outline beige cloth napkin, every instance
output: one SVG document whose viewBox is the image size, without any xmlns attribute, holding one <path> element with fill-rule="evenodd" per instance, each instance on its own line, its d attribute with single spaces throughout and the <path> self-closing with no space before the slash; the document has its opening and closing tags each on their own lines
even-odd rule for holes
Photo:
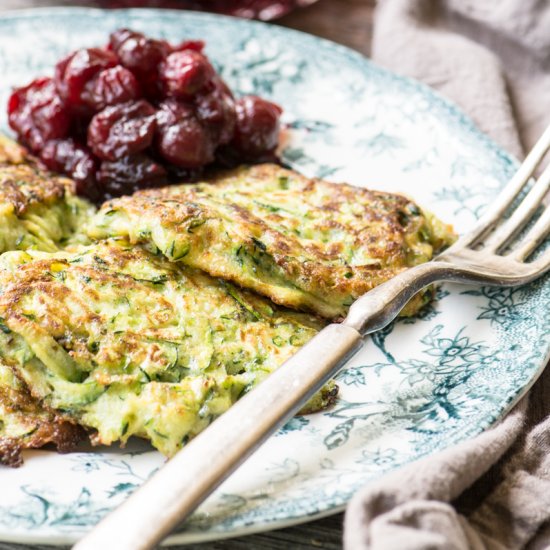
<svg viewBox="0 0 550 550">
<path fill-rule="evenodd" d="M 471 549 L 498 550 L 524 548 L 539 550 L 550 548 L 550 369 L 548 369 L 533 389 L 500 424 L 476 438 L 402 468 L 367 486 L 354 497 L 346 512 L 344 542 L 346 550 Z M 530 148 L 550 121 L 550 0 L 381 0 L 376 9 L 372 59 L 396 72 L 414 77 L 432 86 L 459 104 L 488 135 L 519 158 Z"/>
</svg>

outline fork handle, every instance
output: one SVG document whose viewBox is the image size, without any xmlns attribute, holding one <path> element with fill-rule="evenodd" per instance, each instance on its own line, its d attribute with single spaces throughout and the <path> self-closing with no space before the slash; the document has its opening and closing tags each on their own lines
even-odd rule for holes
<svg viewBox="0 0 550 550">
<path fill-rule="evenodd" d="M 343 324 L 354 328 L 363 336 L 371 333 L 382 328 L 394 319 L 413 296 L 427 286 L 437 281 L 451 281 L 464 282 L 473 280 L 473 277 L 460 270 L 454 265 L 439 261 L 431 261 L 408 269 L 371 290 L 353 303 Z"/>
<path fill-rule="evenodd" d="M 92 531 L 72 548 L 76 550 L 145 550 L 153 547 L 181 522 L 270 435 L 296 413 L 302 405 L 336 373 L 347 359 L 362 346 L 362 338 L 355 329 L 341 324 L 332 324 L 325 328 L 255 389 L 240 400 L 163 466 L 158 472 L 119 507 L 99 523 Z"/>
</svg>

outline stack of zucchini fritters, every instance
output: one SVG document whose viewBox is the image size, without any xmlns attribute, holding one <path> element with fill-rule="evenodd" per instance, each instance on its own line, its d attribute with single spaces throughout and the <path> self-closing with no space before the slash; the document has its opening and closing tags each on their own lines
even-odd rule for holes
<svg viewBox="0 0 550 550">
<path fill-rule="evenodd" d="M 431 259 L 433 254 L 453 242 L 452 230 L 402 196 L 311 180 L 274 165 L 247 166 L 211 178 L 205 183 L 180 185 L 141 192 L 105 203 L 96 214 L 94 207 L 75 195 L 74 182 L 43 171 L 18 146 L 0 136 L 0 434 L 0 464 L 20 465 L 22 449 L 51 443 L 66 451 L 87 435 L 94 444 L 125 443 L 132 434 L 149 439 L 155 448 L 170 456 L 306 343 L 328 320 L 342 318 L 354 299 L 407 267 Z M 330 382 L 307 404 L 303 412 L 322 410 L 336 398 L 337 387 Z M 413 315 L 427 298 L 424 294 L 409 304 L 405 313 Z"/>
</svg>

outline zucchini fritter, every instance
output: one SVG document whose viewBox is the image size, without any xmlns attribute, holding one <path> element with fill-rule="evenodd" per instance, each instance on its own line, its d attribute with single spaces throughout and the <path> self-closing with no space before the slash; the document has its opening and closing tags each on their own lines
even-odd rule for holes
<svg viewBox="0 0 550 550">
<path fill-rule="evenodd" d="M 181 262 L 260 293 L 285 306 L 312 311 L 326 318 L 341 317 L 356 298 L 408 267 L 430 260 L 434 254 L 455 240 L 452 230 L 403 196 L 307 178 L 273 164 L 239 168 L 198 185 L 182 185 L 143 191 L 105 203 L 91 223 L 88 234 L 94 238 L 125 236 L 133 243 L 143 243 L 154 252 L 161 251 L 169 260 Z M 406 314 L 413 314 L 423 302 L 421 296 L 408 305 Z"/>
<path fill-rule="evenodd" d="M 11 466 L 18 466 L 22 464 L 21 449 L 38 448 L 48 443 L 54 443 L 60 452 L 70 451 L 82 438 L 84 434 L 81 428 L 60 415 L 44 409 L 40 405 L 29 393 L 24 384 L 16 378 L 11 370 L 0 362 L 0 464 Z"/>
<path fill-rule="evenodd" d="M 148 438 L 157 449 L 170 456 L 245 393 L 291 356 L 324 325 L 312 315 L 281 309 L 265 299 L 191 268 L 170 262 L 126 241 L 107 240 L 91 246 L 81 246 L 71 252 L 46 253 L 37 251 L 7 252 L 0 257 L 0 320 L 4 329 L 0 333 L 0 358 L 27 386 L 32 395 L 45 409 L 93 430 L 92 441 L 99 444 L 123 443 L 132 435 Z M 335 398 L 336 388 L 330 383 L 306 408 L 327 406 Z"/>
<path fill-rule="evenodd" d="M 0 134 L 0 254 L 6 250 L 21 249 L 58 250 L 61 246 L 81 240 L 88 240 L 80 230 L 94 210 L 87 202 L 75 196 L 74 183 L 66 178 L 56 177 L 40 169 L 22 147 Z M 45 409 L 30 394 L 24 383 L 0 360 L 0 464 L 15 466 L 21 465 L 21 450 L 27 448 L 37 448 L 53 442 L 61 452 L 69 450 L 83 437 L 82 429 L 61 415 Z M 10 331 L 0 318 L 0 347 L 9 337 Z"/>
<path fill-rule="evenodd" d="M 75 183 L 67 178 L 53 175 L 39 168 L 32 157 L 28 157 L 25 150 L 0 134 L 0 253 L 9 250 L 19 250 L 34 249 L 48 251 L 55 251 L 66 245 L 87 240 L 81 230 L 94 210 L 93 205 L 75 195 Z"/>
</svg>

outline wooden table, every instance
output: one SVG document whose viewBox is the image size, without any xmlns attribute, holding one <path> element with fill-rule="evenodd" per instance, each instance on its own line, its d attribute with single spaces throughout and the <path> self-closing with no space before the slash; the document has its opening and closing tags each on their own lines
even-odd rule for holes
<svg viewBox="0 0 550 550">
<path fill-rule="evenodd" d="M 279 20 L 277 24 L 303 31 L 341 43 L 369 55 L 372 29 L 372 18 L 375 0 L 320 0 L 316 4 L 293 13 Z M 341 548 L 343 513 L 290 528 L 216 542 L 192 545 L 184 548 L 191 550 L 307 550 L 311 549 L 332 550 Z M 0 0 L 0 11 L 33 7 L 58 6 L 94 6 L 94 1 L 40 0 Z M 0 550 L 31 550 L 30 546 L 15 545 L 0 542 Z M 34 550 L 52 548 L 32 546 Z"/>
</svg>

